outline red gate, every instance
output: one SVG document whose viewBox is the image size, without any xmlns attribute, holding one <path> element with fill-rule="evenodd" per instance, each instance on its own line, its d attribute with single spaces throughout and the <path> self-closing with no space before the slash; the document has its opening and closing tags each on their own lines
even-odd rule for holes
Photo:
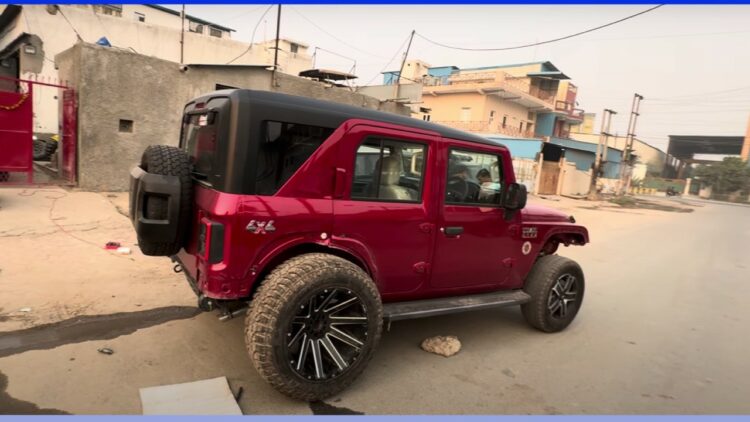
<svg viewBox="0 0 750 422">
<path fill-rule="evenodd" d="M 33 119 L 32 84 L 24 81 L 17 80 L 17 83 L 13 84 L 17 87 L 16 92 L 0 91 L 0 182 L 8 182 L 11 173 L 18 172 L 27 173 L 27 183 L 33 183 L 33 145 L 32 141 L 33 131 Z M 11 84 L 3 83 L 5 87 Z"/>
<path fill-rule="evenodd" d="M 14 79 L 0 76 L 0 184 L 34 184 L 34 114 L 34 90 L 51 88 L 61 91 L 57 97 L 60 102 L 56 140 L 57 144 L 58 160 L 50 169 L 53 173 L 56 166 L 57 179 L 50 183 L 75 184 L 77 169 L 76 163 L 77 127 L 77 104 L 75 91 L 67 86 L 53 83 L 43 80 Z M 15 173 L 25 173 L 25 178 L 19 180 Z"/>
</svg>

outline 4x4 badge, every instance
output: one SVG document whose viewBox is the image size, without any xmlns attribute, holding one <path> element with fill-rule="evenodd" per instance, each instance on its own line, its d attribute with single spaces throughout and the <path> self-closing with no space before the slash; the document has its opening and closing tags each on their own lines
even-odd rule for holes
<svg viewBox="0 0 750 422">
<path fill-rule="evenodd" d="M 274 225 L 274 220 L 267 221 L 269 222 L 261 221 L 251 220 L 247 226 L 246 225 L 246 230 L 252 233 L 257 234 L 264 234 L 274 232 L 276 229 Z"/>
<path fill-rule="evenodd" d="M 537 227 L 525 227 L 523 228 L 522 229 L 522 237 L 523 239 L 536 238 L 538 232 Z"/>
</svg>

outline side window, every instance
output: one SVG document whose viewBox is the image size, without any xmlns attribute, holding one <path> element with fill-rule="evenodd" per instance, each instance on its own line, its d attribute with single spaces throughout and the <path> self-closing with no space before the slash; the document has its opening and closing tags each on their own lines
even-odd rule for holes
<svg viewBox="0 0 750 422">
<path fill-rule="evenodd" d="M 450 149 L 445 200 L 446 204 L 463 205 L 499 206 L 501 202 L 503 183 L 501 160 L 499 156 L 493 154 L 481 153 L 458 149 Z"/>
<path fill-rule="evenodd" d="M 273 195 L 308 159 L 332 133 L 334 129 L 293 123 L 285 123 L 273 121 L 264 121 L 263 126 L 263 134 L 264 138 L 260 145 L 258 152 L 258 167 L 256 171 L 256 194 L 261 195 Z"/>
<path fill-rule="evenodd" d="M 426 145 L 380 138 L 367 138 L 359 147 L 356 154 L 351 197 L 353 199 L 405 202 L 420 202 L 424 177 L 424 162 L 427 149 Z"/>
</svg>

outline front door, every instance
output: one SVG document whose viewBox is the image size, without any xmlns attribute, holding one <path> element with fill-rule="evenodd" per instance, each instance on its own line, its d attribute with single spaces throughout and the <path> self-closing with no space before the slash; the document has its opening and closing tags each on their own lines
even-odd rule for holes
<svg viewBox="0 0 750 422">
<path fill-rule="evenodd" d="M 513 248 L 503 210 L 500 205 L 505 182 L 503 175 L 508 170 L 500 154 L 494 148 L 473 144 L 455 142 L 441 153 L 447 155 L 447 169 L 442 177 L 446 177 L 446 182 L 443 186 L 441 212 L 438 218 L 438 229 L 432 269 L 431 285 L 436 289 L 460 289 L 470 287 L 500 287 L 505 281 L 510 269 Z"/>
<path fill-rule="evenodd" d="M 352 251 L 368 260 L 382 295 L 409 293 L 428 283 L 429 263 L 434 233 L 435 212 L 426 206 L 432 187 L 428 182 L 435 158 L 432 146 L 436 137 L 374 127 L 359 125 L 351 129 L 339 143 L 337 177 L 337 186 L 334 204 L 334 244 Z"/>
</svg>

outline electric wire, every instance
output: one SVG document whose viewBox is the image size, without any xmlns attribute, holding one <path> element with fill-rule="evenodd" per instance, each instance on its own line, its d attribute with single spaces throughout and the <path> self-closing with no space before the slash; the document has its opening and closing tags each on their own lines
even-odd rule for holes
<svg viewBox="0 0 750 422">
<path fill-rule="evenodd" d="M 271 9 L 274 5 L 273 4 L 268 6 L 268 7 L 260 17 L 253 30 L 248 48 L 242 53 L 233 59 L 226 63 L 227 65 L 234 62 L 249 52 L 252 48 L 256 31 L 263 19 L 266 15 Z"/>
<path fill-rule="evenodd" d="M 416 33 L 417 36 L 435 45 L 445 48 L 466 51 L 503 51 L 527 48 L 565 40 L 592 32 L 611 26 L 647 13 L 664 6 L 664 4 L 661 4 L 615 21 L 614 21 L 592 28 L 572 34 L 557 38 L 518 46 L 495 48 L 473 48 L 452 46 L 437 42 L 430 39 L 419 33 Z"/>
</svg>

